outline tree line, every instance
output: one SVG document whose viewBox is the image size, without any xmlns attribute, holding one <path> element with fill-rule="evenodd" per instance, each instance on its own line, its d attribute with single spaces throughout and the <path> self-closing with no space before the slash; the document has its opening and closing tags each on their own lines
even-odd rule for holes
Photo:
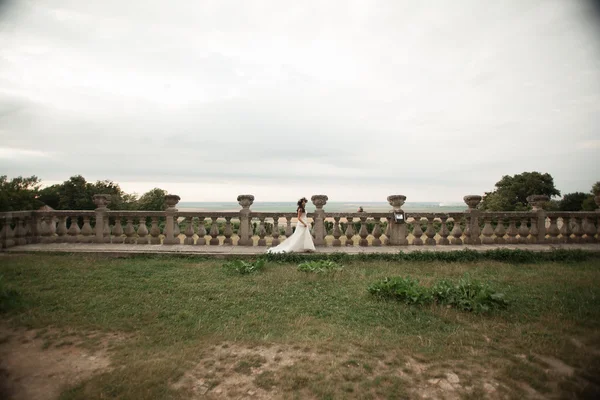
<svg viewBox="0 0 600 400">
<path fill-rule="evenodd" d="M 61 183 L 42 188 L 42 182 L 37 176 L 9 178 L 0 175 L 0 211 L 36 210 L 45 205 L 57 210 L 94 210 L 93 198 L 94 194 L 110 194 L 112 200 L 108 207 L 113 210 L 135 210 L 156 211 L 165 210 L 164 197 L 168 191 L 159 188 L 155 188 L 141 195 L 125 193 L 118 184 L 110 180 L 100 180 L 93 183 L 88 181 L 81 175 L 76 175 Z M 553 211 L 592 211 L 596 209 L 594 196 L 600 194 L 600 181 L 593 183 L 589 193 L 579 192 L 567 193 L 560 198 L 561 192 L 555 186 L 553 178 L 550 174 L 537 172 L 524 172 L 513 176 L 505 175 L 496 183 L 493 191 L 485 193 L 479 208 L 489 211 L 524 211 L 531 208 L 526 199 L 531 195 L 547 195 L 550 199 L 545 209 Z"/>
<path fill-rule="evenodd" d="M 37 176 L 25 177 L 17 177 L 9 180 L 6 176 L 0 176 L 0 211 L 36 210 L 43 206 L 48 206 L 57 210 L 91 210 L 96 208 L 92 198 L 96 194 L 111 194 L 111 201 L 107 208 L 114 210 L 133 210 L 160 211 L 166 208 L 164 197 L 168 191 L 159 188 L 155 188 L 141 195 L 125 193 L 116 182 L 108 180 L 89 182 L 81 175 L 76 175 L 61 183 L 42 188 L 42 182 Z"/>
</svg>

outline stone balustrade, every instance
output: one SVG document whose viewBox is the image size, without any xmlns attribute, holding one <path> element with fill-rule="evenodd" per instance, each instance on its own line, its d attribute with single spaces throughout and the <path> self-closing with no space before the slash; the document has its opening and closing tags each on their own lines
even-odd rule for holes
<svg viewBox="0 0 600 400">
<path fill-rule="evenodd" d="M 252 212 L 251 207 L 255 198 L 251 195 L 240 195 L 237 200 L 242 208 L 239 212 L 207 212 L 179 211 L 176 207 L 180 199 L 177 195 L 166 195 L 167 210 L 161 211 L 113 211 L 108 209 L 110 195 L 94 195 L 96 209 L 87 211 L 27 211 L 0 213 L 0 249 L 36 243 L 115 243 L 146 245 L 233 246 L 275 246 L 293 234 L 297 213 L 267 212 Z M 325 210 L 328 199 L 326 195 L 314 195 L 311 199 L 317 210 L 306 216 L 311 224 L 315 245 L 336 247 L 355 246 L 429 246 L 501 244 L 600 243 L 600 208 L 593 212 L 546 212 L 542 205 L 549 199 L 544 196 L 530 196 L 531 211 L 519 212 L 486 212 L 476 209 L 482 196 L 473 195 L 463 198 L 468 208 L 463 212 L 439 213 L 405 213 L 405 223 L 394 223 L 393 212 L 400 213 L 407 196 L 399 195 L 388 196 L 391 212 L 333 213 Z"/>
</svg>

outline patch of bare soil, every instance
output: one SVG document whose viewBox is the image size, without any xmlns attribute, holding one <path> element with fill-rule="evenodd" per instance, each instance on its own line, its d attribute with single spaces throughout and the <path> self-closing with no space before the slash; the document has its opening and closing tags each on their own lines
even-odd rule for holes
<svg viewBox="0 0 600 400">
<path fill-rule="evenodd" d="M 40 331 L 30 330 L 14 330 L 0 326 L 0 398 L 16 400 L 49 400 L 57 398 L 63 390 L 98 373 L 108 370 L 110 366 L 110 360 L 107 354 L 107 349 L 115 340 L 119 340 L 118 336 L 101 337 L 96 346 L 97 350 L 92 351 L 82 346 L 83 338 L 76 336 L 70 336 L 63 333 L 57 334 L 47 330 Z M 47 339 L 48 334 L 59 339 L 52 342 Z M 92 334 L 88 337 L 98 336 Z"/>
<path fill-rule="evenodd" d="M 355 351 L 349 350 L 347 354 L 320 352 L 316 352 L 310 349 L 292 348 L 280 346 L 245 348 L 229 342 L 206 351 L 202 356 L 202 361 L 186 372 L 179 381 L 173 383 L 172 387 L 190 399 L 277 399 L 289 397 L 291 389 L 296 394 L 301 393 L 303 398 L 311 398 L 315 396 L 303 390 L 301 379 L 309 381 L 320 374 L 328 376 L 328 379 L 340 382 L 340 387 L 353 383 L 371 383 L 379 377 L 399 379 L 407 389 L 407 394 L 412 398 L 435 399 L 460 399 L 471 393 L 479 398 L 495 399 L 505 398 L 507 388 L 492 377 L 492 372 L 475 368 L 471 371 L 463 370 L 423 363 L 409 357 L 398 358 L 393 356 L 363 365 Z M 343 393 L 348 398 L 361 397 L 359 392 Z M 370 390 L 370 397 L 376 398 L 382 397 L 374 390 Z M 501 388 L 506 389 L 502 395 Z"/>
</svg>

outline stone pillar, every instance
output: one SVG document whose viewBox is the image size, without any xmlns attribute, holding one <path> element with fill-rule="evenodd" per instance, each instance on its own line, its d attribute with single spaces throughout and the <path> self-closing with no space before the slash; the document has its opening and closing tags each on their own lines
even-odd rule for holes
<svg viewBox="0 0 600 400">
<path fill-rule="evenodd" d="M 543 207 L 545 203 L 549 201 L 549 197 L 545 195 L 532 195 L 527 197 L 527 201 L 532 207 L 532 211 L 536 213 L 537 223 L 537 235 L 535 243 L 542 244 L 546 242 L 546 213 Z"/>
<path fill-rule="evenodd" d="M 250 226 L 250 218 L 251 212 L 250 207 L 254 201 L 254 195 L 240 195 L 236 198 L 238 202 L 242 208 L 240 211 L 240 226 L 238 234 L 239 238 L 238 245 L 243 246 L 252 246 L 253 243 Z"/>
<path fill-rule="evenodd" d="M 106 214 L 108 210 L 107 206 L 111 200 L 111 195 L 105 194 L 98 194 L 93 196 L 93 202 L 97 207 L 95 210 L 95 243 L 105 243 L 104 234 L 104 225 L 105 227 L 104 219 L 107 218 L 107 214 Z"/>
<path fill-rule="evenodd" d="M 466 195 L 463 199 L 469 208 L 465 211 L 465 217 L 468 217 L 468 222 L 466 228 L 470 233 L 469 238 L 469 244 L 476 245 L 481 245 L 479 222 L 479 217 L 481 213 L 477 208 L 478 204 L 482 201 L 482 196 L 476 195 Z"/>
<path fill-rule="evenodd" d="M 326 234 L 324 225 L 325 213 L 323 208 L 326 203 L 329 197 L 325 195 L 313 195 L 311 198 L 312 203 L 314 204 L 316 208 L 314 220 L 314 235 L 315 239 L 314 242 L 315 246 L 325 246 L 325 236 Z"/>
<path fill-rule="evenodd" d="M 391 195 L 387 197 L 389 203 L 394 209 L 390 212 L 391 216 L 389 225 L 389 229 L 390 237 L 389 235 L 388 245 L 408 245 L 407 234 L 407 230 L 406 223 L 400 224 L 394 222 L 393 213 L 402 211 L 401 207 L 406 202 L 406 196 L 402 195 Z"/>
<path fill-rule="evenodd" d="M 165 202 L 167 206 L 165 211 L 166 215 L 165 232 L 165 236 L 163 244 L 169 245 L 180 244 L 179 238 L 175 237 L 174 220 L 176 212 L 179 211 L 175 207 L 181 198 L 177 195 L 169 194 L 165 196 Z"/>
</svg>

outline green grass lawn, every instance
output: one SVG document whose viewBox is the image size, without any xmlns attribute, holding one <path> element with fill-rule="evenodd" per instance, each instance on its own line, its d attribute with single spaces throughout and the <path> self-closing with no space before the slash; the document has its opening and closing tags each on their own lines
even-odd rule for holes
<svg viewBox="0 0 600 400">
<path fill-rule="evenodd" d="M 121 259 L 90 255 L 1 255 L 0 262 L 2 317 L 5 327 L 32 329 L 43 343 L 40 352 L 64 345 L 68 334 L 85 340 L 67 342 L 94 349 L 101 345 L 103 337 L 118 333 L 122 339 L 108 347 L 111 366 L 62 391 L 62 399 L 98 399 L 227 398 L 245 396 L 252 398 L 418 398 L 423 395 L 438 398 L 457 396 L 461 398 L 594 398 L 600 394 L 600 258 L 593 256 L 574 261 L 517 263 L 482 260 L 467 262 L 355 259 L 342 260 L 345 268 L 334 273 L 314 274 L 298 271 L 297 263 L 267 261 L 262 271 L 242 276 L 222 267 L 224 261 L 169 257 L 137 257 Z M 505 294 L 511 304 L 505 309 L 479 315 L 437 305 L 413 306 L 378 300 L 368 293 L 367 286 L 387 276 L 412 276 L 427 286 L 442 278 L 458 279 L 466 273 Z"/>
</svg>

